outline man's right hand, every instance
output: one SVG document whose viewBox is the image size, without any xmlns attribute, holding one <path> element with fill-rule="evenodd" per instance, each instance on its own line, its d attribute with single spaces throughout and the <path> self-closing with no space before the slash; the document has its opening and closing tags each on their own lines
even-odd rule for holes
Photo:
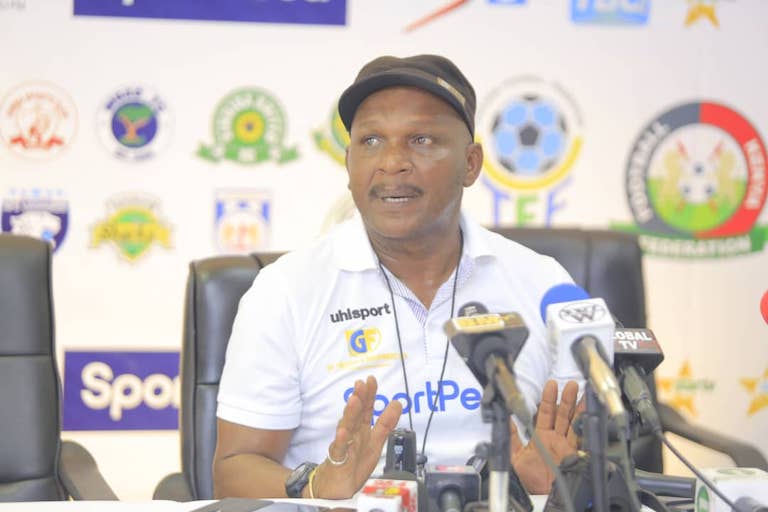
<svg viewBox="0 0 768 512">
<path fill-rule="evenodd" d="M 397 425 L 402 413 L 402 406 L 398 400 L 392 400 L 386 407 L 371 428 L 377 387 L 377 381 L 373 376 L 369 376 L 365 382 L 359 380 L 355 382 L 354 389 L 345 406 L 342 417 L 337 426 L 334 439 L 328 450 L 329 457 L 317 468 L 312 484 L 314 498 L 331 499 L 348 499 L 360 489 L 376 467 L 389 434 Z M 302 495 L 309 497 L 308 485 Z"/>
</svg>

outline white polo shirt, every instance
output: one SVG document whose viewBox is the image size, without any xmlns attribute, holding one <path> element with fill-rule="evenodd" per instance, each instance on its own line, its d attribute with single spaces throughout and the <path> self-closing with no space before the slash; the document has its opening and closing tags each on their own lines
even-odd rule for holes
<svg viewBox="0 0 768 512">
<path fill-rule="evenodd" d="M 260 429 L 295 429 L 283 465 L 293 468 L 304 461 L 322 462 L 355 380 L 374 375 L 379 385 L 374 414 L 378 415 L 392 398 L 401 400 L 405 408 L 398 427 L 408 428 L 408 408 L 412 414 L 419 450 L 438 387 L 441 392 L 427 437 L 426 452 L 430 463 L 463 464 L 473 454 L 476 443 L 489 440 L 490 426 L 482 422 L 480 406 L 481 387 L 451 345 L 443 381 L 439 381 L 447 339 L 442 327 L 451 316 L 452 276 L 444 283 L 428 311 L 425 318 L 411 303 L 414 295 L 402 292 L 402 284 L 395 281 L 394 305 L 360 217 L 344 222 L 308 248 L 288 253 L 260 271 L 251 288 L 242 296 L 229 344 L 219 390 L 217 415 L 224 420 Z M 456 292 L 455 311 L 472 300 L 483 304 L 492 312 L 519 312 L 531 332 L 514 366 L 519 386 L 533 411 L 547 378 L 563 379 L 551 373 L 553 358 L 538 309 L 543 295 L 552 286 L 573 280 L 558 263 L 500 235 L 490 232 L 462 215 L 464 246 Z M 393 311 L 395 307 L 403 346 L 410 398 L 406 395 Z"/>
</svg>

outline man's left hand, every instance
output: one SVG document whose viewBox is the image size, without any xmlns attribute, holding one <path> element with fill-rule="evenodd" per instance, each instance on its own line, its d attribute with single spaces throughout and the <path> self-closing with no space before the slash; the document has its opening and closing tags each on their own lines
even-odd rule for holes
<svg viewBox="0 0 768 512">
<path fill-rule="evenodd" d="M 550 380 L 545 384 L 537 414 L 535 429 L 543 444 L 558 466 L 564 457 L 576 453 L 578 446 L 578 437 L 571 427 L 572 420 L 585 410 L 584 399 L 577 406 L 578 385 L 572 381 L 568 382 L 564 388 L 560 403 L 557 403 L 558 388 L 556 381 Z M 520 438 L 516 424 L 512 421 L 510 425 L 511 436 L 510 443 L 512 464 L 527 491 L 532 494 L 549 494 L 555 475 L 545 463 L 533 441 L 524 446 Z"/>
</svg>

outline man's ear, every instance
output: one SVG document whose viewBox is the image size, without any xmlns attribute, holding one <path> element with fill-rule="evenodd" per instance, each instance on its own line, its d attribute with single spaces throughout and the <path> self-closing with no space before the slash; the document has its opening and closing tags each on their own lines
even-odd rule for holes
<svg viewBox="0 0 768 512">
<path fill-rule="evenodd" d="M 464 177 L 463 183 L 464 187 L 470 187 L 477 179 L 482 169 L 484 156 L 481 144 L 477 143 L 472 143 L 467 146 L 466 153 L 467 172 Z"/>
</svg>

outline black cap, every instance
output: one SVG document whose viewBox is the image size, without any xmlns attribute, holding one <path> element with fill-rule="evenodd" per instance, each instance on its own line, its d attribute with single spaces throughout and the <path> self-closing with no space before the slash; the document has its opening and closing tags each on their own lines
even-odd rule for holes
<svg viewBox="0 0 768 512">
<path fill-rule="evenodd" d="M 445 57 L 434 55 L 418 55 L 410 57 L 402 58 L 387 56 L 379 57 L 366 64 L 360 71 L 353 84 L 344 91 L 339 100 L 338 109 L 342 121 L 347 130 L 350 131 L 353 118 L 358 107 L 369 95 L 384 88 L 396 86 L 412 86 L 428 91 L 449 103 L 459 113 L 474 138 L 474 119 L 476 104 L 476 99 L 473 87 L 455 64 Z"/>
</svg>

